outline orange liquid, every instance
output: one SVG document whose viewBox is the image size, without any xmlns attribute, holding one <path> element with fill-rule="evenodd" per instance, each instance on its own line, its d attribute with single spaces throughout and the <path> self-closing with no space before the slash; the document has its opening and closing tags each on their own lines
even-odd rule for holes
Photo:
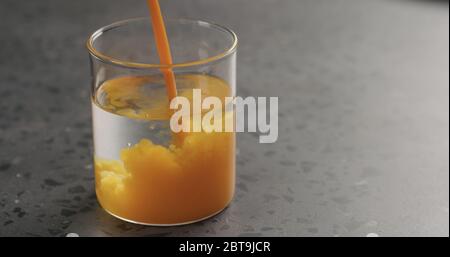
<svg viewBox="0 0 450 257">
<path fill-rule="evenodd" d="M 106 159 L 96 150 L 95 166 L 97 198 L 104 209 L 114 215 L 127 220 L 147 224 L 181 224 L 203 219 L 220 211 L 228 205 L 234 195 L 235 171 L 235 133 L 219 132 L 207 133 L 203 132 L 197 133 L 185 133 L 182 144 L 158 145 L 145 137 L 131 147 L 115 146 L 114 139 L 107 138 L 111 146 L 106 147 L 120 153 L 120 159 Z M 94 109 L 98 111 L 93 123 L 98 122 L 100 127 L 109 127 L 108 117 L 121 120 L 121 130 L 126 131 L 127 122 L 135 124 L 146 124 L 146 122 L 168 122 L 170 113 L 166 107 L 168 103 L 164 88 L 148 90 L 147 86 L 157 83 L 161 80 L 150 76 L 136 76 L 134 77 L 122 77 L 107 81 L 99 87 L 95 95 Z M 179 95 L 187 98 L 192 102 L 192 89 L 202 89 L 202 97 L 213 96 L 221 98 L 231 95 L 230 87 L 222 80 L 207 75 L 191 74 L 177 76 Z M 234 116 L 232 112 L 223 112 L 223 124 Z M 94 129 L 94 133 L 104 133 L 103 131 Z M 191 116 L 191 127 L 194 122 Z M 123 131 L 122 136 L 128 136 Z"/>
<path fill-rule="evenodd" d="M 162 14 L 160 8 L 158 0 L 147 0 L 149 10 L 151 18 L 155 42 L 159 56 L 161 64 L 168 65 L 173 64 L 171 55 L 170 46 L 167 35 Z M 166 83 L 167 93 L 169 101 L 178 95 L 177 94 L 176 85 L 174 73 L 171 69 L 163 69 L 162 72 L 164 76 Z"/>
</svg>

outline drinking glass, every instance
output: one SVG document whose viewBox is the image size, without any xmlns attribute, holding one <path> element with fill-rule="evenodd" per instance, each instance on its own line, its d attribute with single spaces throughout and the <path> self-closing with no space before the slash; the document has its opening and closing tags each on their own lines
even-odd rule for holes
<svg viewBox="0 0 450 257">
<path fill-rule="evenodd" d="M 95 182 L 97 198 L 103 209 L 115 217 L 134 223 L 149 225 L 179 225 L 203 220 L 220 212 L 231 202 L 235 188 L 235 132 L 209 131 L 175 133 L 171 130 L 170 123 L 171 113 L 163 73 L 169 71 L 174 72 L 178 96 L 184 96 L 192 103 L 194 89 L 201 89 L 201 99 L 212 95 L 220 99 L 236 96 L 236 60 L 237 36 L 229 29 L 209 22 L 182 19 L 165 21 L 173 59 L 173 65 L 160 65 L 149 18 L 135 18 L 114 23 L 99 29 L 88 39 L 87 46 L 90 55 L 91 77 L 91 90 L 94 150 Z M 234 117 L 234 110 L 223 108 L 223 117 Z M 196 121 L 194 109 L 189 117 L 192 126 Z"/>
</svg>

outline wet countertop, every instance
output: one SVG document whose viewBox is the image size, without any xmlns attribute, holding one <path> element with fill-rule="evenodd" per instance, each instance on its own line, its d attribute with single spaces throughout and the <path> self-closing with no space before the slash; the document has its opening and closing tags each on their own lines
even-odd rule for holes
<svg viewBox="0 0 450 257">
<path fill-rule="evenodd" d="M 100 0 L 96 1 L 68 1 L 52 0 L 28 1 L 2 0 L 0 4 L 0 151 L 0 236 L 64 236 L 71 232 L 81 236 L 294 236 L 449 236 L 449 133 L 449 10 L 447 1 L 391 0 L 338 0 L 334 1 L 298 0 L 180 0 L 162 1 L 168 16 L 204 19 L 227 25 L 236 31 L 240 39 L 238 63 L 238 91 L 241 96 L 280 96 L 279 139 L 276 144 L 259 145 L 257 134 L 240 134 L 238 142 L 237 175 L 237 190 L 234 201 L 224 212 L 208 220 L 192 225 L 164 228 L 133 225 L 118 220 L 105 213 L 96 203 L 91 157 L 92 148 L 89 94 L 89 63 L 84 44 L 86 37 L 97 28 L 117 20 L 146 15 L 143 1 Z"/>
</svg>

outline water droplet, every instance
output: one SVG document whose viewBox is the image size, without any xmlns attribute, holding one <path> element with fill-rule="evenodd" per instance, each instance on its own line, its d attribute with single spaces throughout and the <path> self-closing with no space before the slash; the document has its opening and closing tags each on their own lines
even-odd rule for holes
<svg viewBox="0 0 450 257">
<path fill-rule="evenodd" d="M 370 233 L 365 236 L 367 237 L 379 237 L 379 235 L 375 233 Z"/>
<path fill-rule="evenodd" d="M 20 200 L 16 199 L 14 201 L 15 204 L 19 204 L 20 202 Z"/>
<path fill-rule="evenodd" d="M 69 233 L 65 236 L 68 237 L 78 237 L 80 236 L 76 233 Z"/>
<path fill-rule="evenodd" d="M 23 176 L 19 173 L 17 173 L 16 176 L 17 178 L 21 178 Z"/>
</svg>

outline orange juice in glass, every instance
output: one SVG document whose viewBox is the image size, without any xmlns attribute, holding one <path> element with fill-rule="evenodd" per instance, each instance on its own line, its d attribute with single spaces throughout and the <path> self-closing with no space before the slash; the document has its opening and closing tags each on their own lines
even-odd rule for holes
<svg viewBox="0 0 450 257">
<path fill-rule="evenodd" d="M 230 202 L 234 194 L 235 180 L 235 132 L 185 132 L 181 134 L 173 133 L 170 128 L 170 116 L 167 82 L 167 71 L 173 73 L 177 95 L 192 100 L 193 89 L 200 89 L 202 98 L 212 96 L 222 99 L 236 95 L 236 59 L 237 37 L 231 30 L 215 24 L 191 20 L 167 20 L 166 27 L 173 59 L 173 64 L 165 64 L 160 62 L 151 23 L 148 18 L 136 18 L 115 23 L 99 29 L 89 39 L 87 45 L 90 54 L 92 78 L 92 88 L 91 93 L 93 118 L 96 189 L 97 197 L 102 207 L 111 214 L 123 220 L 146 225 L 175 225 L 191 223 L 210 217 L 224 209 Z M 227 113 L 224 107 L 223 118 L 233 117 L 233 113 Z"/>
</svg>

